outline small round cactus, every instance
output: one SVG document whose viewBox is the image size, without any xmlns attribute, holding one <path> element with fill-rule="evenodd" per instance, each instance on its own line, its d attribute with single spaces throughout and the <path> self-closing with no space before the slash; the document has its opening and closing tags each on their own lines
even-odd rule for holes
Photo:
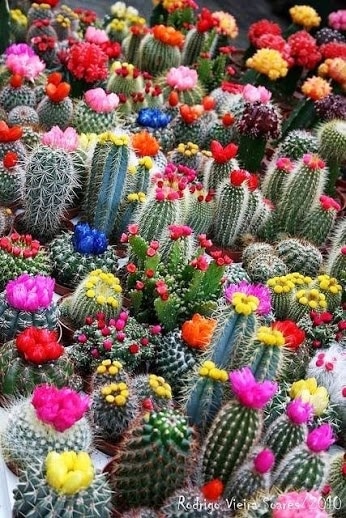
<svg viewBox="0 0 346 518">
<path fill-rule="evenodd" d="M 18 74 L 12 76 L 10 80 L 10 84 L 2 89 L 0 93 L 0 106 L 9 112 L 17 106 L 26 106 L 34 108 L 36 104 L 36 99 L 35 95 L 34 90 L 27 85 L 23 84 L 23 78 Z"/>
<path fill-rule="evenodd" d="M 309 153 L 316 153 L 318 149 L 318 142 L 316 136 L 310 132 L 306 130 L 294 130 L 290 132 L 280 144 L 276 154 L 280 157 L 287 157 L 294 161 L 300 159 L 304 154 Z"/>
<path fill-rule="evenodd" d="M 319 272 L 323 259 L 321 252 L 311 243 L 307 241 L 294 238 L 285 239 L 278 242 L 275 248 L 276 252 L 279 257 L 286 265 L 289 273 L 296 272 L 309 276 L 314 276 Z"/>
<path fill-rule="evenodd" d="M 173 406 L 172 393 L 171 387 L 164 378 L 155 374 L 150 374 L 146 375 L 139 375 L 132 378 L 131 384 L 138 398 L 144 406 L 150 401 L 150 405 L 152 406 L 154 411 L 159 411 Z"/>
<path fill-rule="evenodd" d="M 261 254 L 247 264 L 246 270 L 252 282 L 265 283 L 269 278 L 280 276 L 284 276 L 287 272 L 287 267 L 283 260 L 273 254 Z"/>
</svg>

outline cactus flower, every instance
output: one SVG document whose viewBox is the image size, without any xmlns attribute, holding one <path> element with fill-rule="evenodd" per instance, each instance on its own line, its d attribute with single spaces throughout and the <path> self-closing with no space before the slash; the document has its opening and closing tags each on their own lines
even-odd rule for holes
<svg viewBox="0 0 346 518">
<path fill-rule="evenodd" d="M 28 274 L 23 274 L 15 279 L 8 282 L 5 289 L 7 302 L 16 309 L 23 311 L 35 312 L 40 309 L 47 308 L 52 304 L 55 280 L 52 278 L 40 275 L 32 276 Z"/>
<path fill-rule="evenodd" d="M 57 340 L 57 333 L 54 331 L 32 327 L 29 327 L 23 331 L 17 336 L 15 341 L 17 349 L 24 357 L 26 360 L 38 365 L 58 359 L 64 352 L 64 348 Z"/>
<path fill-rule="evenodd" d="M 260 410 L 267 404 L 277 391 L 277 383 L 272 382 L 267 380 L 262 382 L 257 382 L 250 368 L 248 367 L 241 368 L 243 369 L 230 372 L 229 377 L 232 390 L 240 403 L 249 408 Z"/>
<path fill-rule="evenodd" d="M 181 66 L 177 67 L 172 67 L 168 72 L 166 76 L 166 80 L 167 84 L 173 88 L 177 89 L 178 91 L 191 90 L 195 88 L 197 84 L 198 79 L 198 75 L 196 71 L 185 66 Z"/>
<path fill-rule="evenodd" d="M 292 423 L 299 425 L 305 423 L 309 422 L 313 415 L 313 407 L 310 403 L 304 402 L 301 399 L 297 398 L 289 403 L 288 404 L 286 409 L 286 413 Z"/>
<path fill-rule="evenodd" d="M 266 286 L 259 284 L 251 284 L 245 281 L 242 281 L 238 284 L 232 284 L 225 289 L 225 297 L 228 302 L 233 305 L 236 312 L 249 315 L 254 312 L 260 315 L 265 315 L 269 313 L 271 309 L 270 292 Z"/>
<path fill-rule="evenodd" d="M 46 475 L 46 479 L 49 485 L 60 493 L 71 495 L 85 489 L 90 486 L 94 478 L 94 468 L 90 456 L 85 452 L 66 451 L 59 454 L 54 451 L 48 453 L 45 461 Z"/>
<path fill-rule="evenodd" d="M 279 495 L 273 510 L 272 518 L 328 518 L 329 514 L 323 508 L 323 500 L 321 503 L 321 494 L 317 491 L 303 491 L 297 492 L 285 492 Z"/>
<path fill-rule="evenodd" d="M 84 99 L 87 105 L 93 110 L 98 113 L 107 113 L 112 111 L 116 109 L 119 104 L 119 98 L 117 94 L 113 93 L 106 93 L 105 89 L 99 88 L 94 88 L 86 91 L 84 95 Z"/>
<path fill-rule="evenodd" d="M 322 386 L 318 386 L 316 378 L 309 378 L 305 380 L 300 380 L 295 382 L 291 385 L 290 392 L 290 397 L 296 399 L 297 397 L 301 398 L 304 402 L 308 402 L 313 406 L 315 415 L 319 416 L 323 414 L 327 407 L 329 403 L 329 397 L 328 392 L 326 388 Z"/>
<path fill-rule="evenodd" d="M 313 7 L 306 5 L 295 5 L 289 9 L 289 13 L 294 24 L 305 27 L 303 29 L 309 30 L 320 25 L 321 21 L 321 18 Z"/>
<path fill-rule="evenodd" d="M 28 80 L 32 81 L 45 69 L 45 65 L 36 54 L 30 55 L 25 52 L 20 54 L 20 58 L 18 58 L 18 55 L 12 53 L 7 55 L 5 63 L 6 66 L 12 74 L 19 74 Z"/>
<path fill-rule="evenodd" d="M 266 473 L 270 471 L 274 465 L 275 461 L 275 456 L 273 452 L 268 448 L 266 448 L 259 452 L 254 459 L 254 466 L 257 472 L 261 474 L 262 474 Z"/>
<path fill-rule="evenodd" d="M 259 86 L 257 87 L 253 85 L 249 84 L 248 84 L 243 87 L 242 95 L 245 100 L 245 101 L 252 102 L 260 101 L 262 103 L 268 103 L 270 100 L 272 95 L 270 91 L 263 86 Z"/>
<path fill-rule="evenodd" d="M 63 150 L 67 152 L 71 152 L 75 151 L 78 147 L 78 135 L 75 129 L 71 127 L 66 128 L 65 131 L 61 130 L 59 126 L 53 126 L 51 130 L 45 133 L 41 137 L 41 142 L 45 145 L 51 147 L 55 149 L 59 149 Z"/>
<path fill-rule="evenodd" d="M 181 329 L 182 337 L 189 347 L 203 350 L 208 346 L 211 340 L 212 335 L 215 329 L 217 322 L 213 319 L 204 317 L 199 314 L 194 314 L 192 319 L 184 322 Z"/>
<path fill-rule="evenodd" d="M 316 428 L 309 433 L 307 438 L 306 443 L 309 449 L 313 452 L 318 453 L 322 451 L 328 450 L 331 445 L 335 442 L 333 435 L 333 430 L 330 424 L 324 424 L 317 428 Z"/>
<path fill-rule="evenodd" d="M 89 224 L 85 223 L 78 223 L 74 229 L 74 234 L 72 238 L 72 241 L 75 252 L 78 252 L 82 254 L 88 254 L 97 255 L 101 254 L 105 252 L 108 246 L 108 240 L 105 234 L 102 232 L 89 226 Z"/>
</svg>

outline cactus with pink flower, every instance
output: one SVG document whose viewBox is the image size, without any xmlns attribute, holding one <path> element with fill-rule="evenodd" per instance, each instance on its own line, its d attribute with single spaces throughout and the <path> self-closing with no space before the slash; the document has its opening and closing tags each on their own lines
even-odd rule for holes
<svg viewBox="0 0 346 518">
<path fill-rule="evenodd" d="M 192 68 L 181 65 L 182 66 L 170 68 L 166 74 L 162 78 L 157 78 L 157 82 L 161 88 L 164 99 L 165 100 L 169 99 L 171 93 L 176 92 L 179 101 L 183 104 L 191 105 L 200 104 L 204 95 L 204 90 L 198 79 L 197 71 Z"/>
<path fill-rule="evenodd" d="M 117 114 L 116 109 L 119 104 L 119 96 L 115 93 L 108 93 L 102 88 L 95 88 L 86 91 L 84 94 L 84 99 L 79 101 L 75 107 L 71 124 L 80 133 L 102 133 L 111 129 L 117 125 Z"/>
</svg>

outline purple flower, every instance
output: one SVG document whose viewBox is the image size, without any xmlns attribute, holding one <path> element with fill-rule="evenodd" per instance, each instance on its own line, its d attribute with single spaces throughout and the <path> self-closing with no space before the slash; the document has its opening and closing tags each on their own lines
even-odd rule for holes
<svg viewBox="0 0 346 518">
<path fill-rule="evenodd" d="M 25 55 L 29 56 L 34 56 L 36 55 L 34 51 L 30 46 L 25 43 L 19 43 L 17 44 L 13 44 L 8 47 L 5 51 L 5 56 L 12 55 L 20 56 Z"/>
<path fill-rule="evenodd" d="M 316 453 L 327 450 L 335 441 L 333 434 L 333 430 L 330 424 L 324 424 L 319 427 L 313 430 L 309 433 L 307 438 L 306 443 L 308 447 L 311 451 Z"/>
<path fill-rule="evenodd" d="M 246 281 L 242 281 L 237 284 L 232 284 L 227 287 L 224 292 L 225 297 L 228 302 L 233 305 L 235 310 L 239 313 L 248 314 L 255 312 L 259 315 L 267 315 L 271 310 L 271 294 L 269 288 L 261 284 L 251 284 Z"/>
<path fill-rule="evenodd" d="M 22 274 L 17 278 L 8 282 L 5 289 L 6 297 L 8 304 L 16 309 L 23 311 L 35 312 L 36 310 L 49 307 L 52 302 L 55 282 L 53 278 L 40 275 L 32 276 L 28 274 Z"/>
<path fill-rule="evenodd" d="M 269 381 L 258 382 L 255 378 L 250 368 L 249 367 L 245 367 L 239 370 L 232 371 L 229 375 L 232 390 L 240 403 L 249 408 L 260 410 L 265 406 L 277 391 L 277 383 Z"/>
<path fill-rule="evenodd" d="M 305 423 L 309 422 L 313 415 L 313 407 L 308 402 L 304 402 L 298 398 L 289 403 L 286 409 L 286 413 L 292 423 L 299 425 Z"/>
</svg>

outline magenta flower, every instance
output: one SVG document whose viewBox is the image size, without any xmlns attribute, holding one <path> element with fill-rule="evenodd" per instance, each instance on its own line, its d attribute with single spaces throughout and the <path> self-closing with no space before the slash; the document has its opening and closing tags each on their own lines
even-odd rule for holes
<svg viewBox="0 0 346 518">
<path fill-rule="evenodd" d="M 330 27 L 337 30 L 344 31 L 346 30 L 346 9 L 342 10 L 340 9 L 329 14 L 328 19 L 328 23 Z"/>
<path fill-rule="evenodd" d="M 55 280 L 50 277 L 39 275 L 34 276 L 27 274 L 22 274 L 17 278 L 8 282 L 5 289 L 6 297 L 8 304 L 14 308 L 23 311 L 35 312 L 40 309 L 48 308 L 52 304 L 54 290 Z"/>
<path fill-rule="evenodd" d="M 85 36 L 85 41 L 99 45 L 100 45 L 109 41 L 108 35 L 107 35 L 106 31 L 102 30 L 103 29 L 98 29 L 92 26 L 89 26 L 86 31 Z"/>
<path fill-rule="evenodd" d="M 270 100 L 272 95 L 270 91 L 268 90 L 263 86 L 259 86 L 257 87 L 250 84 L 248 84 L 243 87 L 242 95 L 245 100 L 246 101 L 251 102 L 255 102 L 259 101 L 264 104 L 268 103 Z"/>
<path fill-rule="evenodd" d="M 107 93 L 101 88 L 94 88 L 96 89 L 91 89 L 84 93 L 84 97 L 86 104 L 94 111 L 101 113 L 105 113 L 110 112 L 117 108 L 119 104 L 119 98 L 117 94 L 113 93 Z"/>
<path fill-rule="evenodd" d="M 242 281 L 237 284 L 232 284 L 227 287 L 224 292 L 225 297 L 227 301 L 232 304 L 234 300 L 234 295 L 239 293 L 244 295 L 248 297 L 252 296 L 258 299 L 257 307 L 254 311 L 259 315 L 267 315 L 271 310 L 271 294 L 269 288 L 264 285 L 260 284 L 251 284 L 246 281 Z"/>
<path fill-rule="evenodd" d="M 13 55 L 20 56 L 20 57 L 23 55 L 34 56 L 36 55 L 34 51 L 30 46 L 25 43 L 20 43 L 16 44 L 13 44 L 8 47 L 5 51 L 5 56 Z"/>
<path fill-rule="evenodd" d="M 313 452 L 317 453 L 323 451 L 328 450 L 331 445 L 335 442 L 333 435 L 333 430 L 330 424 L 324 424 L 316 428 L 309 433 L 307 438 L 306 443 L 309 449 Z"/>
<path fill-rule="evenodd" d="M 275 461 L 275 456 L 271 449 L 267 448 L 259 452 L 254 459 L 254 466 L 257 472 L 261 474 L 262 474 L 266 473 L 270 471 L 274 465 Z"/>
<path fill-rule="evenodd" d="M 63 432 L 68 429 L 84 416 L 90 405 L 89 396 L 82 395 L 71 389 L 66 387 L 60 389 L 56 387 L 47 385 L 39 385 L 34 390 L 31 402 L 35 409 L 37 418 L 43 422 L 52 426 L 56 431 Z"/>
<path fill-rule="evenodd" d="M 286 409 L 286 413 L 292 423 L 299 425 L 305 423 L 309 422 L 313 415 L 314 410 L 312 406 L 308 403 L 301 400 L 301 399 L 297 398 L 289 403 Z"/>
<path fill-rule="evenodd" d="M 297 492 L 294 491 L 290 492 L 280 494 L 276 500 L 276 504 L 273 509 L 272 518 L 328 518 L 329 514 L 323 510 L 323 502 L 321 498 L 321 494 L 316 491 L 303 491 Z"/>
<path fill-rule="evenodd" d="M 24 53 L 19 56 L 16 54 L 9 54 L 6 59 L 5 64 L 6 66 L 12 74 L 18 74 L 27 79 L 33 81 L 45 68 L 45 64 L 41 61 L 37 55 L 29 55 L 26 53 Z"/>
<path fill-rule="evenodd" d="M 170 87 L 179 91 L 190 90 L 194 89 L 197 83 L 198 79 L 198 75 L 196 70 L 190 68 L 185 66 L 180 66 L 176 68 L 172 67 L 166 75 L 166 82 Z"/>
<path fill-rule="evenodd" d="M 66 128 L 65 131 L 61 130 L 59 126 L 53 126 L 49 132 L 44 133 L 41 137 L 41 142 L 45 145 L 55 149 L 63 150 L 67 152 L 71 152 L 75 151 L 78 147 L 79 143 L 79 138 L 77 133 L 75 129 L 71 127 Z"/>
<path fill-rule="evenodd" d="M 255 378 L 249 366 L 242 369 L 230 372 L 229 377 L 232 390 L 240 403 L 249 408 L 260 410 L 265 406 L 277 391 L 277 383 L 269 381 L 258 382 Z"/>
</svg>

